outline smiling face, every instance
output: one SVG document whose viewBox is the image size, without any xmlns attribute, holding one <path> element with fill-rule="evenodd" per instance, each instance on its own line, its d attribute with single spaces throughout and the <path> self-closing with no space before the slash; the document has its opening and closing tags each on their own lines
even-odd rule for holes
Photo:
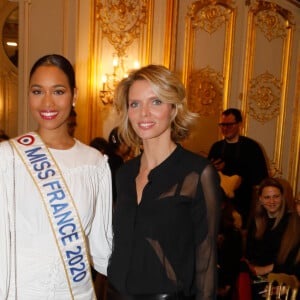
<svg viewBox="0 0 300 300">
<path fill-rule="evenodd" d="M 271 186 L 267 186 L 263 188 L 261 195 L 259 199 L 262 205 L 266 210 L 269 217 L 276 217 L 278 214 L 280 210 L 282 203 L 282 195 L 280 190 L 276 187 Z"/>
<path fill-rule="evenodd" d="M 162 102 L 155 94 L 149 82 L 145 80 L 137 80 L 130 86 L 128 97 L 128 115 L 131 125 L 136 133 L 143 141 L 164 138 L 171 139 L 171 130 L 170 126 L 174 112 L 172 104 Z"/>
<path fill-rule="evenodd" d="M 38 123 L 40 129 L 54 130 L 56 129 L 63 128 L 67 129 L 67 122 L 70 112 L 72 104 L 76 95 L 76 89 L 73 96 L 67 76 L 62 70 L 55 66 L 50 65 L 48 66 L 39 66 L 32 75 L 29 84 L 29 104 L 33 116 Z"/>
</svg>

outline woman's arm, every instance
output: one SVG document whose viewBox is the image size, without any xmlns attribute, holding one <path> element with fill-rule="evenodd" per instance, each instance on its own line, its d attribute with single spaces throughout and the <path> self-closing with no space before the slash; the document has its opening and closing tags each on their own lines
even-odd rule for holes
<svg viewBox="0 0 300 300">
<path fill-rule="evenodd" d="M 257 266 L 249 263 L 248 265 L 249 267 L 250 272 L 255 276 L 260 276 L 265 275 L 273 271 L 274 265 L 275 264 L 271 264 L 264 266 Z"/>
<path fill-rule="evenodd" d="M 196 300 L 210 300 L 216 298 L 217 284 L 217 236 L 219 227 L 219 223 L 221 200 L 221 193 L 219 177 L 215 169 L 212 165 L 208 165 L 201 175 L 201 181 L 206 209 L 206 219 L 208 231 L 204 241 L 196 248 L 196 270 L 197 294 Z"/>
</svg>

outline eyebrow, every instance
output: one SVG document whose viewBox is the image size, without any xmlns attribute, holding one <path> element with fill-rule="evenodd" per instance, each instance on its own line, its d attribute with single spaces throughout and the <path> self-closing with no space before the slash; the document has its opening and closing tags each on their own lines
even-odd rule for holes
<svg viewBox="0 0 300 300">
<path fill-rule="evenodd" d="M 50 87 L 55 88 L 60 88 L 58 87 L 66 88 L 66 86 L 62 84 L 56 84 Z M 43 87 L 43 85 L 37 84 L 33 84 L 29 86 L 32 87 L 39 87 L 39 88 Z"/>
<path fill-rule="evenodd" d="M 281 195 L 279 192 L 279 194 L 265 195 L 262 196 L 266 198 L 267 197 L 275 197 L 273 196 L 277 197 Z"/>
</svg>

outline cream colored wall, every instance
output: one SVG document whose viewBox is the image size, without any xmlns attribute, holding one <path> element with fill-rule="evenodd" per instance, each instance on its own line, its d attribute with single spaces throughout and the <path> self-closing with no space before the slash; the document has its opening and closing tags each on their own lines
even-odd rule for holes
<svg viewBox="0 0 300 300">
<path fill-rule="evenodd" d="M 92 119 L 93 101 L 91 94 L 90 83 L 91 77 L 90 73 L 91 63 L 91 41 L 90 36 L 92 36 L 93 28 L 92 18 L 93 10 L 92 1 L 78 0 L 77 30 L 76 41 L 76 66 L 75 70 L 77 75 L 78 99 L 75 108 L 77 112 L 77 120 L 78 126 L 75 133 L 76 137 L 87 143 L 90 141 L 90 131 Z"/>
<path fill-rule="evenodd" d="M 76 60 L 76 45 L 77 23 L 77 0 L 19 0 L 20 14 L 20 48 L 21 48 L 19 60 L 19 99 L 18 132 L 22 133 L 36 128 L 36 124 L 32 118 L 27 103 L 27 96 L 28 76 L 32 64 L 40 57 L 46 54 L 55 53 L 65 55 L 74 64 Z"/>
<path fill-rule="evenodd" d="M 296 81 L 297 63 L 299 59 L 299 38 L 300 8 L 290 1 L 278 0 L 267 3 L 255 1 L 192 1 L 188 0 L 168 1 L 154 0 L 152 4 L 153 10 L 147 8 L 151 19 L 150 29 L 145 25 L 151 35 L 149 47 L 145 48 L 142 40 L 138 39 L 132 48 L 127 49 L 129 55 L 139 49 L 143 53 L 150 48 L 149 55 L 139 56 L 141 63 L 159 63 L 168 65 L 180 75 L 187 86 L 188 100 L 191 107 L 201 115 L 197 128 L 185 145 L 196 152 L 206 154 L 213 142 L 221 138 L 217 126 L 218 119 L 222 110 L 228 107 L 237 107 L 243 111 L 245 121 L 244 134 L 257 140 L 264 148 L 268 161 L 271 175 L 288 179 L 297 191 L 299 187 L 299 160 L 297 156 L 299 144 L 295 138 L 299 136 L 299 113 L 291 114 L 298 109 L 298 100 L 296 92 L 300 88 Z M 91 120 L 89 132 L 91 137 L 98 135 L 107 136 L 110 128 L 117 124 L 117 115 L 112 106 L 102 106 L 98 94 L 103 69 L 107 67 L 107 61 L 112 61 L 111 54 L 114 50 L 101 28 L 101 22 L 96 19 L 94 14 L 90 23 L 95 30 L 92 40 L 94 44 L 91 53 L 92 64 L 90 93 L 92 100 Z M 262 84 L 262 77 L 267 71 L 273 76 Z M 275 31 L 275 36 L 269 40 L 264 30 Z M 257 18 L 256 14 L 260 15 L 261 29 L 256 24 Z M 266 89 L 271 91 L 271 95 L 260 95 Z M 281 83 L 277 90 L 276 79 Z M 171 4 L 174 13 L 170 16 Z M 172 45 L 168 51 L 165 45 Z M 273 19 L 280 24 L 272 24 Z M 94 7 L 100 2 L 95 0 Z M 174 35 L 166 38 L 170 32 Z M 267 106 L 261 108 L 265 101 Z"/>
<path fill-rule="evenodd" d="M 195 152 L 206 153 L 212 143 L 220 137 L 216 124 L 220 113 L 225 108 L 230 106 L 242 108 L 245 118 L 245 134 L 255 139 L 264 146 L 272 175 L 290 180 L 296 192 L 300 190 L 299 161 L 300 137 L 300 78 L 300 8 L 293 1 L 277 0 L 271 1 L 272 5 L 277 4 L 281 9 L 273 17 L 290 21 L 290 28 L 285 28 L 284 33 L 291 38 L 279 37 L 268 42 L 262 33 L 250 20 L 256 17 L 253 12 L 258 2 L 253 0 L 249 1 L 218 0 L 202 2 L 203 7 L 198 8 L 201 14 L 195 13 L 197 17 L 202 16 L 210 26 L 219 19 L 217 13 L 225 13 L 226 23 L 220 19 L 221 24 L 215 31 L 209 32 L 198 22 L 198 30 L 187 30 L 188 17 L 193 15 L 192 6 L 201 2 L 186 0 L 146 0 L 148 18 L 141 27 L 142 35 L 136 38 L 128 49 L 128 56 L 139 60 L 141 64 L 154 63 L 164 64 L 175 70 L 181 76 L 186 84 L 192 74 L 196 74 L 200 83 L 206 78 L 206 84 L 201 86 L 202 95 L 207 95 L 208 90 L 202 87 L 205 86 L 218 94 L 216 98 L 207 98 L 206 106 L 196 100 L 199 92 L 195 86 L 188 86 L 189 102 L 201 115 L 198 129 L 185 144 Z M 111 71 L 113 47 L 102 30 L 103 26 L 99 18 L 99 0 L 19 0 L 24 15 L 20 15 L 22 23 L 21 41 L 23 49 L 20 59 L 22 63 L 19 70 L 21 74 L 19 81 L 19 132 L 34 128 L 26 103 L 26 93 L 27 75 L 31 64 L 39 56 L 47 52 L 56 52 L 64 54 L 75 63 L 79 93 L 77 108 L 79 125 L 75 136 L 87 143 L 97 135 L 107 137 L 110 130 L 118 121 L 117 115 L 111 106 L 105 106 L 100 102 L 99 93 L 103 73 Z M 249 105 L 255 104 L 256 100 L 250 97 L 252 91 L 261 92 L 265 86 L 258 85 L 250 87 L 251 83 L 268 70 L 280 83 L 280 88 L 276 89 L 275 81 L 267 83 L 279 101 L 279 107 L 273 114 L 270 120 L 259 120 L 256 113 L 262 113 L 256 106 L 254 115 Z M 274 10 L 272 6 L 270 18 L 265 11 L 261 14 L 266 21 L 272 21 Z M 256 33 L 255 38 L 249 39 L 248 30 Z M 285 50 L 287 44 L 290 48 L 290 52 Z M 254 43 L 255 47 L 249 52 Z M 275 107 L 273 102 L 270 107 Z M 144 2 L 138 1 L 139 5 Z"/>
</svg>

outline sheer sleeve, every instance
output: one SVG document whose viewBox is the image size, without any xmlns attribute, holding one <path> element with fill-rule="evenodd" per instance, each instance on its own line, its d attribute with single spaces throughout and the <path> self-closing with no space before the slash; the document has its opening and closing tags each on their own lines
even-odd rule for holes
<svg viewBox="0 0 300 300">
<path fill-rule="evenodd" d="M 218 231 L 221 201 L 221 192 L 218 174 L 212 165 L 208 165 L 204 170 L 201 176 L 201 182 L 207 213 L 208 231 L 207 235 L 201 244 L 197 246 L 196 253 L 196 279 L 197 293 L 196 300 L 207 300 L 216 299 L 217 281 L 217 235 Z"/>
</svg>

